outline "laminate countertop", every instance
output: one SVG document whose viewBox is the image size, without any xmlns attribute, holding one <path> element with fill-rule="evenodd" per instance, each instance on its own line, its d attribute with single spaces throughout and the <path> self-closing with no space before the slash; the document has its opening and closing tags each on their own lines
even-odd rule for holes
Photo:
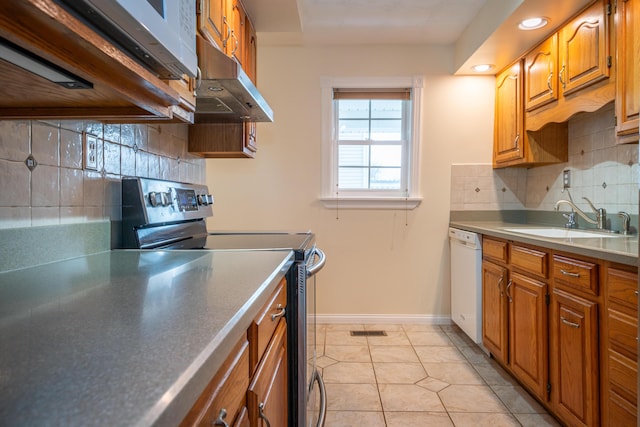
<svg viewBox="0 0 640 427">
<path fill-rule="evenodd" d="M 0 425 L 128 426 L 177 425 L 186 414 L 282 278 L 293 262 L 292 251 L 151 251 L 124 250 L 105 252 L 0 274 Z"/>
<path fill-rule="evenodd" d="M 449 226 L 486 235 L 530 244 L 551 249 L 568 252 L 634 266 L 638 266 L 638 235 L 623 236 L 619 235 L 613 236 L 604 234 L 600 236 L 594 232 L 594 237 L 566 238 L 561 237 L 555 238 L 537 236 L 516 231 L 510 231 L 506 229 L 516 230 L 525 228 L 529 229 L 542 228 L 556 228 L 561 231 L 563 227 L 554 227 L 539 225 L 493 221 L 456 220 L 451 222 Z"/>
</svg>

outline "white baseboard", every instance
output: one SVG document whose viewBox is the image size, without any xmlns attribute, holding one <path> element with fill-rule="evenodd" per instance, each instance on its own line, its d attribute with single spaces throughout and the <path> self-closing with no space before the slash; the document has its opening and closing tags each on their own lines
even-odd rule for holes
<svg viewBox="0 0 640 427">
<path fill-rule="evenodd" d="M 341 323 L 350 324 L 414 324 L 437 325 L 449 325 L 452 323 L 450 315 L 392 315 L 370 314 L 317 314 L 316 317 L 317 322 L 323 324 L 337 324 Z"/>
</svg>

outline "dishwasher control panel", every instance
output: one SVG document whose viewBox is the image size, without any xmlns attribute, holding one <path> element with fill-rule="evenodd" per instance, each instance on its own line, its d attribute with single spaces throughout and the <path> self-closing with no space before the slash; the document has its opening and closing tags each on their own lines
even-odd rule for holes
<svg viewBox="0 0 640 427">
<path fill-rule="evenodd" d="M 480 248 L 481 244 L 481 235 L 476 233 L 464 230 L 453 228 L 449 228 L 449 238 L 460 242 L 466 244 L 467 246 L 471 246 Z"/>
</svg>

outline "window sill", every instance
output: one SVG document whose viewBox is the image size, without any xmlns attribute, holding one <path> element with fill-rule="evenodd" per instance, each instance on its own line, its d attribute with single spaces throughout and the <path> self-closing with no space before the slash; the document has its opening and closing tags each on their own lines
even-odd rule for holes
<svg viewBox="0 0 640 427">
<path fill-rule="evenodd" d="M 412 210 L 419 206 L 423 197 L 410 197 L 408 198 L 400 197 L 321 197 L 319 199 L 325 208 L 336 209 L 381 209 Z"/>
</svg>

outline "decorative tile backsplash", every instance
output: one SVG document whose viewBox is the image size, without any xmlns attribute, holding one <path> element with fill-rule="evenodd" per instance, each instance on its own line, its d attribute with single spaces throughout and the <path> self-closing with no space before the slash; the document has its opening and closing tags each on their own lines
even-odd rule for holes
<svg viewBox="0 0 640 427">
<path fill-rule="evenodd" d="M 83 222 L 101 219 L 120 220 L 121 212 L 120 180 L 122 176 L 138 176 L 199 183 L 205 183 L 205 160 L 189 154 L 187 150 L 188 126 L 181 124 L 104 124 L 90 121 L 74 120 L 59 121 L 0 121 L 0 228 L 10 228 Z M 96 136 L 96 170 L 84 169 L 83 132 Z M 30 170 L 24 162 L 31 157 L 36 167 Z"/>
<path fill-rule="evenodd" d="M 603 207 L 610 212 L 624 211 L 633 214 L 638 214 L 638 189 L 640 169 L 638 163 L 638 144 L 615 145 L 615 108 L 612 103 L 597 112 L 580 114 L 569 121 L 569 159 L 567 163 L 537 167 L 529 169 L 521 168 L 492 169 L 492 164 L 453 164 L 451 171 L 451 210 L 516 210 L 520 209 L 552 211 L 558 199 L 569 199 L 568 193 L 563 191 L 563 171 L 570 170 L 570 192 L 576 205 L 587 212 L 591 211 L 582 197 L 587 197 L 598 207 Z"/>
</svg>

